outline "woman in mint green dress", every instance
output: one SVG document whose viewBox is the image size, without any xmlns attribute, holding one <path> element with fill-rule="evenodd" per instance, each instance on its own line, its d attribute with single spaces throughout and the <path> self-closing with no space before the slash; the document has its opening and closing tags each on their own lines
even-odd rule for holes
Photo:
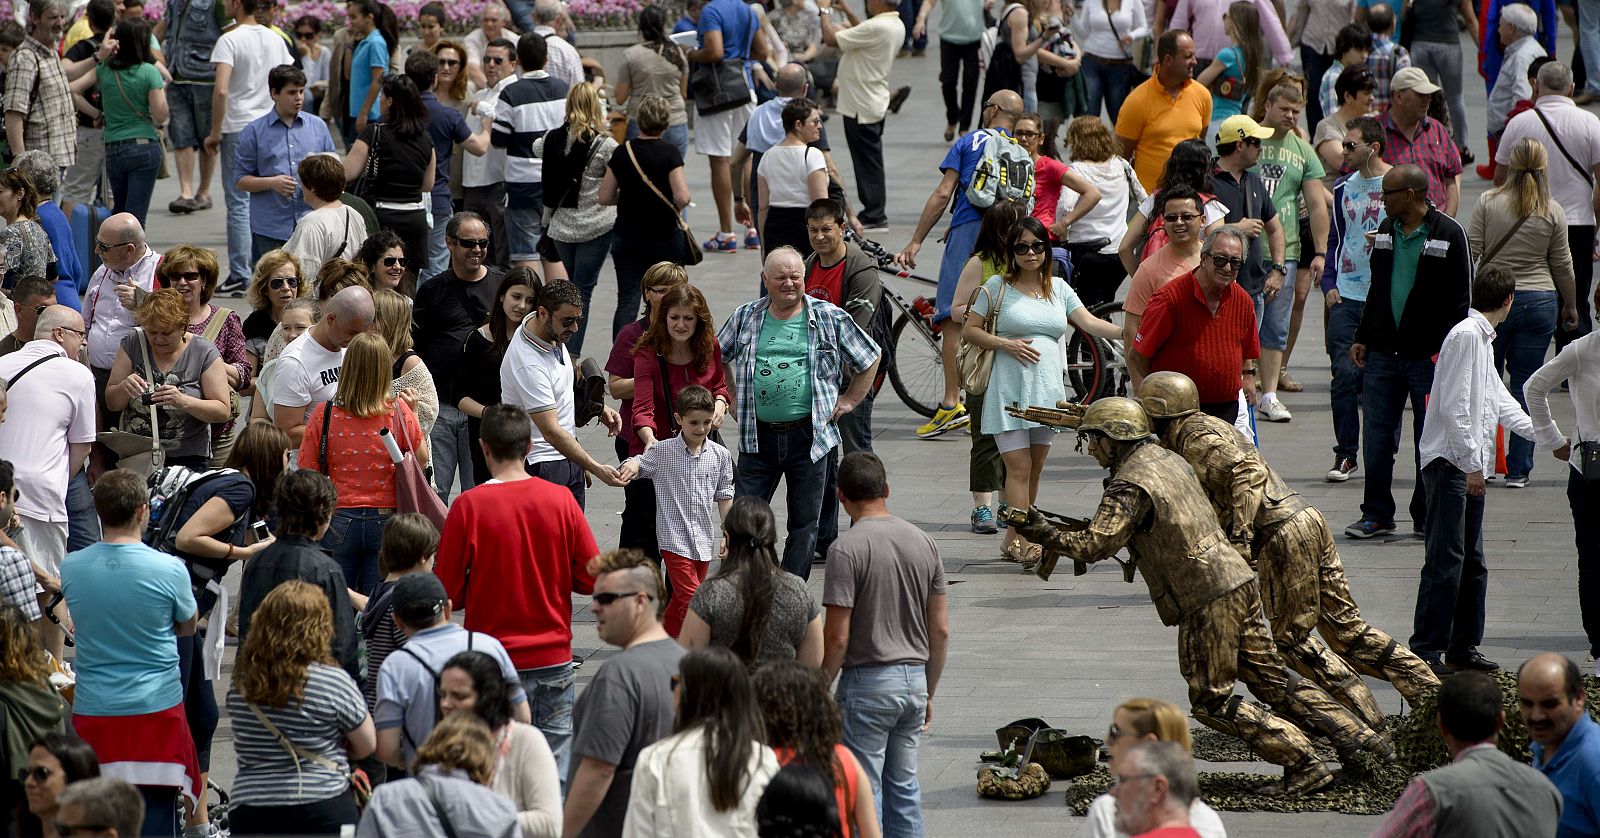
<svg viewBox="0 0 1600 838">
<path fill-rule="evenodd" d="M 1052 428 L 1011 416 L 1004 409 L 1012 405 L 1053 407 L 1066 396 L 1062 339 L 1070 324 L 1094 336 L 1109 340 L 1121 339 L 1119 327 L 1090 313 L 1069 285 L 1050 273 L 1051 255 L 1047 228 L 1035 218 L 1025 216 L 1007 234 L 1008 258 L 1004 274 L 992 276 L 982 287 L 967 315 L 962 338 L 980 349 L 995 349 L 991 375 L 979 420 L 985 432 L 992 432 L 1006 469 L 1004 500 L 1008 506 L 1027 510 L 1037 498 L 1038 484 L 1054 436 Z M 1030 565 L 1039 559 L 1039 547 L 1027 543 L 1013 530 L 1006 535 L 1001 558 Z M 999 312 L 992 335 L 986 328 L 986 319 L 997 303 Z"/>
</svg>

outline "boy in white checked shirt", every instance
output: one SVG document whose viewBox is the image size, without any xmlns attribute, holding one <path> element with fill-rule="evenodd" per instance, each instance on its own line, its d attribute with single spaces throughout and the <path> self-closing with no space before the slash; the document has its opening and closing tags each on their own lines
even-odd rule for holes
<svg viewBox="0 0 1600 838">
<path fill-rule="evenodd" d="M 709 440 L 714 406 L 713 396 L 706 387 L 691 385 L 678 393 L 673 419 L 680 432 L 674 437 L 654 444 L 641 455 L 629 459 L 619 471 L 624 481 L 637 477 L 654 480 L 658 542 L 673 592 L 665 617 L 664 629 L 676 639 L 686 616 L 689 603 L 700 584 L 706 579 L 712 558 L 717 554 L 717 534 L 734 496 L 732 455 L 723 445 Z"/>
</svg>

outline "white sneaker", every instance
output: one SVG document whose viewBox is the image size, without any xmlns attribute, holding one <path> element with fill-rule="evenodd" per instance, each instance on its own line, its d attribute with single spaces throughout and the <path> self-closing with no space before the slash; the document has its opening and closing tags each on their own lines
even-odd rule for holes
<svg viewBox="0 0 1600 838">
<path fill-rule="evenodd" d="M 1282 403 L 1275 398 L 1263 398 L 1258 405 L 1258 417 L 1270 422 L 1288 422 L 1292 420 L 1292 414 Z"/>
</svg>

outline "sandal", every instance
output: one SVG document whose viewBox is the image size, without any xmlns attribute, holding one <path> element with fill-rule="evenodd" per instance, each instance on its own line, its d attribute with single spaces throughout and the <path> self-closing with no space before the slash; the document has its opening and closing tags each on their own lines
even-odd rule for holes
<svg viewBox="0 0 1600 838">
<path fill-rule="evenodd" d="M 1032 544 L 1020 538 L 1009 541 L 1002 547 L 1001 558 L 1005 561 L 1022 564 L 1025 568 L 1037 564 L 1042 555 L 1042 548 L 1038 545 Z"/>
<path fill-rule="evenodd" d="M 1303 386 L 1291 376 L 1288 369 L 1284 369 L 1280 375 L 1278 389 L 1283 392 L 1291 392 L 1296 393 L 1303 392 Z"/>
</svg>

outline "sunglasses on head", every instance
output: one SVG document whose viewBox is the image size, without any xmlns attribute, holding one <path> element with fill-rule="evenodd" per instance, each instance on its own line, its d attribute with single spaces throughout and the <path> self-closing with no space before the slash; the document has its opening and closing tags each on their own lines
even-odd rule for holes
<svg viewBox="0 0 1600 838">
<path fill-rule="evenodd" d="M 404 266 L 407 264 L 407 259 L 403 256 L 396 257 L 391 256 L 389 257 L 383 257 L 382 261 L 385 267 Z"/>
<path fill-rule="evenodd" d="M 299 284 L 298 277 L 271 277 L 268 281 L 268 287 L 272 290 L 280 290 L 286 288 L 297 288 Z"/>
<path fill-rule="evenodd" d="M 643 591 L 631 591 L 629 592 L 599 592 L 592 595 L 593 601 L 602 606 L 608 606 L 614 603 L 618 600 L 637 595 L 643 593 L 647 599 L 655 599 L 652 595 Z"/>
</svg>

